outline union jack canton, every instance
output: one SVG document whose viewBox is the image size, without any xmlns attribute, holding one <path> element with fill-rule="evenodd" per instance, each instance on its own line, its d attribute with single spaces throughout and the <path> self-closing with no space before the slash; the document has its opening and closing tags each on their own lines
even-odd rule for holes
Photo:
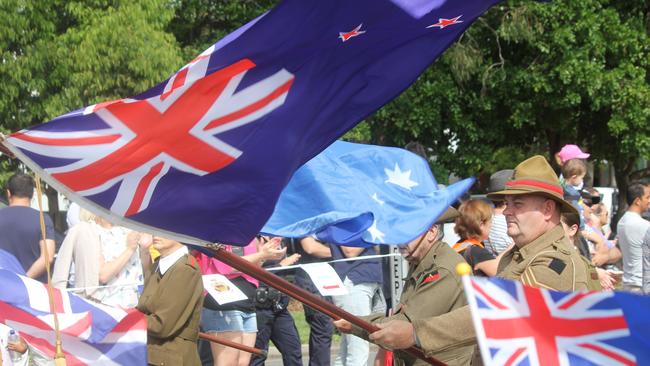
<svg viewBox="0 0 650 366">
<path fill-rule="evenodd" d="M 650 297 L 614 292 L 562 292 L 528 287 L 518 282 L 495 278 L 473 278 L 465 277 L 464 284 L 472 314 L 483 361 L 487 365 L 634 365 L 647 365 L 650 361 Z"/>
</svg>

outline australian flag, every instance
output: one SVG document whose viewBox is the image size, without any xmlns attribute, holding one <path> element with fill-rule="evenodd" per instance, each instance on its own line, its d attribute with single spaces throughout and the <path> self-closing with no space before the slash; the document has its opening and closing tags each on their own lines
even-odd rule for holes
<svg viewBox="0 0 650 366">
<path fill-rule="evenodd" d="M 437 218 L 473 185 L 474 178 L 465 179 L 443 188 L 439 188 L 426 160 L 419 156 L 404 149 L 336 141 L 325 150 L 298 169 L 281 194 L 272 216 L 263 228 L 261 232 L 284 237 L 303 237 L 313 234 L 322 241 L 350 246 L 368 246 L 376 244 L 406 244 L 430 228 Z"/>
<path fill-rule="evenodd" d="M 650 365 L 650 297 L 620 292 L 561 292 L 524 286 L 519 282 L 495 278 L 475 278 L 465 277 L 463 281 L 472 313 L 483 360 L 486 365 Z"/>
<path fill-rule="evenodd" d="M 63 115 L 48 123 L 14 133 L 7 140 L 8 147 L 31 168 L 41 174 L 48 183 L 92 211 L 111 217 L 114 222 L 190 243 L 221 242 L 246 245 L 269 218 L 280 193 L 296 169 L 320 152 L 365 117 L 402 93 L 479 16 L 499 0 L 329 0 L 286 0 L 213 45 L 162 83 L 137 96 L 92 105 Z"/>
</svg>

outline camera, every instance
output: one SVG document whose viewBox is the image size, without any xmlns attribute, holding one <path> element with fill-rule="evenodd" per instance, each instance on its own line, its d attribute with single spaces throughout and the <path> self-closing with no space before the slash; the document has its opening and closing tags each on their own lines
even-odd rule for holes
<svg viewBox="0 0 650 366">
<path fill-rule="evenodd" d="M 285 306 L 282 300 L 282 294 L 277 290 L 272 288 L 266 287 L 260 287 L 256 290 L 255 297 L 255 303 L 257 308 L 262 309 L 270 309 L 276 312 L 284 310 Z"/>
</svg>

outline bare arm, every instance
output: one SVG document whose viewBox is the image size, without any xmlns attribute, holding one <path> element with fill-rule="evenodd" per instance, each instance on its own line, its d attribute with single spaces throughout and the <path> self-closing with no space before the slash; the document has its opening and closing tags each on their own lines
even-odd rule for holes
<svg viewBox="0 0 650 366">
<path fill-rule="evenodd" d="M 327 258 L 331 257 L 331 252 L 328 246 L 321 243 L 315 239 L 311 237 L 306 237 L 301 239 L 300 238 L 300 243 L 303 248 L 307 254 L 320 258 Z"/>
<path fill-rule="evenodd" d="M 54 241 L 50 239 L 46 239 L 44 243 L 43 240 L 39 241 L 40 255 L 38 259 L 34 262 L 26 273 L 27 276 L 31 278 L 37 278 L 41 276 L 46 270 L 46 265 L 50 265 L 52 262 L 54 257 L 55 245 Z M 48 256 L 46 257 L 45 251 L 46 247 Z"/>
<path fill-rule="evenodd" d="M 258 243 L 258 252 L 242 256 L 242 258 L 252 263 L 261 264 L 268 260 L 279 260 L 285 256 L 286 252 L 286 248 L 280 248 L 281 238 L 275 237 L 262 244 Z"/>
<path fill-rule="evenodd" d="M 120 255 L 109 262 L 105 262 L 103 256 L 99 255 L 99 280 L 100 284 L 106 284 L 120 272 L 128 262 L 131 257 L 132 257 L 138 246 L 138 241 L 140 233 L 131 231 L 127 236 L 127 246 L 123 252 Z"/>
<path fill-rule="evenodd" d="M 343 254 L 346 258 L 358 257 L 365 249 L 365 248 L 360 247 L 356 247 L 340 246 L 341 249 Z"/>
</svg>

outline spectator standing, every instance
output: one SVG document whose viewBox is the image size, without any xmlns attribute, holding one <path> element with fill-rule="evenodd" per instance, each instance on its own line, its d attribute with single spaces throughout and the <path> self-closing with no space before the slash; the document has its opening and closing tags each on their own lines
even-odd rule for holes
<svg viewBox="0 0 650 366">
<path fill-rule="evenodd" d="M 202 253 L 196 253 L 202 274 L 220 274 L 224 275 L 247 296 L 247 299 L 221 305 L 209 294 L 205 296 L 204 305 L 201 315 L 201 327 L 205 333 L 213 333 L 226 340 L 252 347 L 254 346 L 257 332 L 257 324 L 254 300 L 256 289 L 260 283 L 255 279 L 244 273 L 237 272 L 230 266 Z M 225 250 L 233 253 L 252 263 L 260 265 L 266 261 L 281 259 L 284 255 L 287 249 L 280 249 L 280 238 L 275 238 L 270 241 L 262 244 L 258 249 L 258 239 L 253 239 L 246 247 L 226 246 Z M 214 365 L 248 366 L 252 354 L 214 343 L 210 343 Z"/>
<path fill-rule="evenodd" d="M 650 293 L 650 229 L 646 231 L 642 247 L 643 265 L 642 263 L 643 271 L 643 277 L 642 281 L 643 289 L 644 294 L 649 295 Z"/>
<path fill-rule="evenodd" d="M 46 240 L 42 241 L 39 212 L 29 206 L 34 193 L 34 181 L 32 177 L 18 172 L 8 179 L 6 194 L 10 205 L 0 210 L 0 248 L 5 250 L 15 256 L 25 271 L 27 276 L 43 282 L 47 282 L 46 266 L 51 265 L 55 250 L 53 223 L 48 215 L 44 215 Z M 48 256 L 45 255 L 47 249 Z"/>
<path fill-rule="evenodd" d="M 255 294 L 255 302 L 258 332 L 255 344 L 256 348 L 268 351 L 269 341 L 272 341 L 282 356 L 283 366 L 302 366 L 302 353 L 299 335 L 293 318 L 288 310 L 289 297 L 276 289 L 260 284 Z M 279 261 L 267 261 L 263 266 L 268 268 L 279 266 L 290 266 L 297 262 L 300 258 L 300 254 L 295 253 Z M 260 357 L 255 357 L 251 359 L 250 366 L 259 366 L 264 365 L 264 359 Z M 265 241 L 269 239 L 262 236 L 260 240 Z"/>
<path fill-rule="evenodd" d="M 385 312 L 385 303 L 382 290 L 383 278 L 380 259 L 363 259 L 361 260 L 334 262 L 333 266 L 348 291 L 348 294 L 333 297 L 334 304 L 356 316 L 366 316 L 376 312 Z M 369 345 L 367 341 L 350 334 L 343 334 L 341 339 L 338 353 L 334 364 L 338 366 L 349 366 L 366 365 L 369 357 Z M 368 256 L 376 254 L 373 247 L 366 248 L 342 246 L 331 244 L 329 245 L 333 260 Z"/>
<path fill-rule="evenodd" d="M 648 209 L 650 202 L 650 187 L 641 183 L 631 183 L 626 194 L 626 200 L 629 207 L 626 212 L 621 218 L 617 225 L 617 230 L 619 238 L 619 244 L 623 257 L 623 289 L 628 291 L 640 293 L 642 286 L 642 245 L 647 232 L 650 228 L 650 223 L 641 217 L 641 213 Z"/>
<path fill-rule="evenodd" d="M 332 335 L 334 328 L 331 317 L 307 306 L 303 306 L 306 321 L 310 327 L 309 344 L 309 366 L 330 366 L 331 357 L 330 352 Z M 312 263 L 325 261 L 331 259 L 331 252 L 329 247 L 312 237 L 300 238 L 297 250 L 301 255 L 300 263 Z M 324 297 L 320 294 L 307 273 L 303 270 L 298 270 L 295 275 L 296 285 L 317 296 L 326 301 L 331 301 L 330 297 Z"/>
<path fill-rule="evenodd" d="M 456 218 L 454 231 L 461 237 L 460 241 L 453 245 L 453 249 L 463 257 L 473 270 L 474 275 L 481 276 L 495 276 L 497 269 L 498 261 L 494 255 L 490 250 L 486 249 L 483 243 L 488 237 L 490 230 L 492 215 L 492 209 L 489 204 L 482 200 L 470 200 L 463 203 L 459 208 L 460 216 Z"/>
<path fill-rule="evenodd" d="M 496 256 L 503 252 L 512 245 L 514 244 L 513 240 L 507 233 L 507 225 L 505 215 L 502 214 L 506 207 L 504 200 L 493 200 L 494 207 L 490 230 L 487 241 L 485 243 L 487 248 Z M 491 175 L 488 189 L 488 193 L 491 193 L 504 190 L 507 181 L 510 180 L 514 172 L 511 168 L 506 170 L 501 170 Z"/>
</svg>

